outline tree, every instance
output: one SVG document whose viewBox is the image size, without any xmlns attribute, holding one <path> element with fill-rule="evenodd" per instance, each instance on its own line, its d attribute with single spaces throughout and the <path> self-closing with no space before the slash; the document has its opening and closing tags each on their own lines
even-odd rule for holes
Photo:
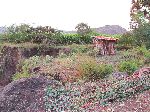
<svg viewBox="0 0 150 112">
<path fill-rule="evenodd" d="M 132 0 L 132 5 L 130 13 L 131 19 L 130 25 L 131 29 L 135 29 L 144 24 L 147 22 L 150 22 L 150 0 Z"/>
<path fill-rule="evenodd" d="M 91 31 L 90 25 L 89 27 L 86 23 L 81 22 L 83 23 L 79 23 L 75 28 L 76 29 L 78 34 L 82 36 L 84 36 L 90 33 Z"/>
<path fill-rule="evenodd" d="M 130 47 L 134 45 L 134 41 L 135 41 L 133 37 L 133 34 L 131 32 L 127 32 L 125 33 L 119 38 L 118 43 L 118 44 L 123 46 Z"/>
<path fill-rule="evenodd" d="M 144 45 L 148 48 L 150 48 L 150 24 L 148 23 L 146 24 L 142 25 L 144 26 L 139 26 L 139 28 L 135 29 L 133 32 L 133 37 L 135 41 L 136 45 L 142 46 L 143 45 Z"/>
<path fill-rule="evenodd" d="M 20 32 L 23 33 L 27 31 L 29 28 L 30 30 L 30 25 L 26 24 L 22 24 L 17 26 L 17 25 L 14 24 L 8 27 L 7 28 L 7 32 L 10 33 L 16 33 Z"/>
<path fill-rule="evenodd" d="M 39 26 L 35 28 L 31 27 L 29 27 L 31 28 L 27 30 L 29 31 L 27 31 L 29 35 L 30 35 L 32 40 L 30 40 L 34 43 L 38 43 L 49 44 L 59 43 L 55 41 L 57 40 L 56 39 L 60 37 L 61 35 L 62 37 L 62 31 L 55 29 L 50 26 Z"/>
</svg>

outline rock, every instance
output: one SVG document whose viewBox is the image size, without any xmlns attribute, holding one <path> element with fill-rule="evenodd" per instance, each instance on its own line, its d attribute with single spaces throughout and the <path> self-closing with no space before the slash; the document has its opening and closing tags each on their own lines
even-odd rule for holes
<svg viewBox="0 0 150 112">
<path fill-rule="evenodd" d="M 63 86 L 58 82 L 54 80 L 49 80 L 47 79 L 43 76 L 35 76 L 30 78 L 25 78 L 15 81 L 14 81 L 3 88 L 3 89 L 0 93 L 0 112 L 45 112 L 45 108 L 44 97 L 46 94 L 46 89 L 49 85 L 51 88 L 55 88 Z"/>
<path fill-rule="evenodd" d="M 111 74 L 113 75 L 112 76 L 116 79 L 120 80 L 125 78 L 129 76 L 128 75 L 126 72 L 115 72 Z"/>
</svg>

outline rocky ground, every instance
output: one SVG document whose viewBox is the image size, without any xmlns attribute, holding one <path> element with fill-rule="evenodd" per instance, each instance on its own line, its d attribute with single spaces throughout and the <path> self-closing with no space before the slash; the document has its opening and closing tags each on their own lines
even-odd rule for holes
<svg viewBox="0 0 150 112">
<path fill-rule="evenodd" d="M 59 104 L 60 108 L 61 106 L 61 101 L 57 102 L 57 103 L 55 102 L 58 96 L 63 98 L 62 99 L 62 106 L 65 110 L 66 107 L 66 112 L 77 112 L 72 110 L 67 109 L 68 102 L 72 103 L 70 102 L 75 99 L 74 98 L 64 95 L 61 90 L 59 95 L 57 89 L 60 88 L 67 88 L 67 86 L 59 81 L 57 79 L 57 81 L 53 79 L 49 79 L 41 75 L 39 77 L 38 75 L 30 78 L 26 78 L 20 79 L 16 81 L 10 82 L 7 86 L 7 84 L 4 86 L 0 86 L 0 112 L 61 112 L 58 110 L 50 110 L 50 106 L 52 109 L 52 105 L 56 105 Z M 129 98 L 124 101 L 120 102 L 115 101 L 110 103 L 106 106 L 103 106 L 99 104 L 99 98 L 97 98 L 97 100 L 92 102 L 92 98 L 91 101 L 87 101 L 87 102 L 80 106 L 79 112 L 150 112 L 150 90 L 149 90 L 142 93 L 138 94 L 135 95 L 130 98 Z M 21 58 L 20 54 L 21 54 L 17 48 L 13 48 L 9 47 L 10 48 L 5 48 L 4 50 L 10 51 L 8 55 L 6 52 L 4 56 L 6 60 L 6 61 L 2 59 L 4 63 L 3 69 L 4 68 L 6 68 L 6 72 L 7 76 L 12 76 L 16 69 L 17 62 L 15 61 Z M 83 94 L 82 95 L 86 97 L 90 97 L 87 95 L 91 95 L 88 90 L 93 87 L 92 83 L 88 82 L 84 84 L 86 85 L 78 85 L 78 87 L 74 86 L 76 90 L 77 89 L 81 90 Z M 74 69 L 64 69 L 63 66 L 59 66 L 58 62 L 57 60 L 53 66 L 56 66 L 56 69 L 60 71 L 65 74 L 73 75 L 73 72 L 78 72 Z M 122 78 L 126 77 L 126 74 L 118 73 L 114 73 L 113 76 L 117 78 L 120 77 Z M 9 69 L 11 64 L 12 62 L 12 66 L 15 67 L 9 75 L 8 74 Z M 50 67 L 44 67 L 40 69 L 44 71 L 48 71 Z M 68 82 L 67 75 L 66 77 L 62 77 L 65 82 Z M 74 96 L 77 101 L 77 94 L 75 92 Z M 6 58 L 8 57 L 10 58 L 9 54 L 13 54 L 14 53 L 10 59 Z M 48 87 L 53 89 L 47 92 L 48 88 Z M 95 82 L 95 88 L 98 84 L 99 83 Z M 68 99 L 64 102 L 63 102 L 66 97 L 68 97 Z M 5 76 L 4 79 L 10 79 L 10 77 L 6 78 Z M 6 80 L 1 80 L 0 82 L 4 82 Z M 88 107 L 92 107 L 92 108 L 87 110 Z M 80 102 L 84 99 L 79 99 Z M 103 85 L 100 82 L 99 85 Z M 81 91 L 77 91 L 78 94 Z M 9 82 L 9 80 L 5 82 Z M 73 82 L 72 80 L 69 82 Z M 52 99 L 54 100 L 52 103 Z"/>
<path fill-rule="evenodd" d="M 0 93 L 0 112 L 53 112 L 53 111 L 48 109 L 46 105 L 54 105 L 56 106 L 55 102 L 57 98 L 58 97 L 62 97 L 63 99 L 63 108 L 68 108 L 64 106 L 69 103 L 65 102 L 64 103 L 64 99 L 69 96 L 65 96 L 67 95 L 61 93 L 55 96 L 55 93 L 58 93 L 59 88 L 65 87 L 59 82 L 54 80 L 49 80 L 43 76 L 33 76 L 35 77 L 21 79 L 16 81 L 14 81 L 3 88 Z M 99 100 L 98 102 L 93 102 L 92 104 L 92 101 L 84 104 L 85 105 L 80 106 L 80 112 L 85 112 L 83 111 L 90 112 L 150 112 L 150 105 L 149 107 L 150 101 L 150 91 L 146 91 L 140 94 L 137 94 L 126 100 L 121 102 L 116 101 L 112 103 L 110 103 L 106 106 L 103 106 L 99 104 Z M 84 91 L 84 95 L 88 97 L 88 86 L 87 84 L 81 88 L 80 89 Z M 72 97 L 70 95 L 67 101 L 71 101 Z M 67 110 L 64 112 L 75 112 L 72 110 Z M 47 92 L 49 86 L 52 90 L 48 91 Z M 61 112 L 56 110 L 55 110 L 55 112 Z M 57 91 L 53 91 L 54 88 Z M 46 101 L 45 98 L 49 98 Z M 61 101 L 57 102 L 60 106 L 59 102 Z M 51 100 L 54 99 L 56 99 L 55 100 Z M 88 110 L 85 109 L 89 108 L 88 109 Z M 76 89 L 79 87 L 75 88 Z"/>
<path fill-rule="evenodd" d="M 104 107 L 100 106 L 98 106 L 92 107 L 95 109 L 90 111 L 90 112 L 94 111 L 95 112 L 150 112 L 150 91 L 146 91 L 146 92 L 136 95 L 133 97 L 125 101 L 121 102 L 114 102 L 113 104 L 109 104 L 109 105 Z"/>
<path fill-rule="evenodd" d="M 129 99 L 128 100 L 121 103 L 117 103 L 111 106 L 113 107 L 111 107 L 114 111 L 115 112 L 150 112 L 150 104 L 149 106 L 150 102 L 150 91 L 146 91 L 146 92 L 139 94 Z"/>
</svg>

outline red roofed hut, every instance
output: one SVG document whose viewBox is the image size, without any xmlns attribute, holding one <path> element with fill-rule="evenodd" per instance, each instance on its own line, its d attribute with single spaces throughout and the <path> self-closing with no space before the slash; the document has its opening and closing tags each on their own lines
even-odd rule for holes
<svg viewBox="0 0 150 112">
<path fill-rule="evenodd" d="M 98 48 L 101 55 L 114 55 L 115 53 L 114 44 L 117 42 L 118 38 L 107 37 L 101 36 L 93 36 L 93 44 L 94 44 L 96 48 Z"/>
</svg>

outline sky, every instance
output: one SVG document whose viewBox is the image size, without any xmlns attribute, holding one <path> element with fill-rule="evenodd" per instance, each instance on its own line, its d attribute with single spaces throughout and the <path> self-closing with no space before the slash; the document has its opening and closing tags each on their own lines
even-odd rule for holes
<svg viewBox="0 0 150 112">
<path fill-rule="evenodd" d="M 13 24 L 17 24 L 18 25 L 22 23 L 31 24 L 29 25 L 38 26 L 40 25 L 45 26 L 51 26 L 54 28 L 61 30 L 75 30 L 75 26 L 79 23 L 83 22 L 88 24 L 90 27 L 95 28 L 100 27 L 106 25 L 119 25 L 127 29 L 129 28 L 130 14 L 131 0 L 0 0 L 0 26 L 8 26 Z"/>
</svg>

